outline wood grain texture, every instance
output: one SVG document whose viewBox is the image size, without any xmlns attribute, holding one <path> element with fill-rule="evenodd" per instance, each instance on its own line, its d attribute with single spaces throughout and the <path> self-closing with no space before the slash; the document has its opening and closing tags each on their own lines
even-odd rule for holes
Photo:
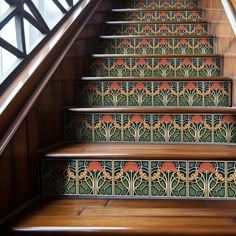
<svg viewBox="0 0 236 236">
<path fill-rule="evenodd" d="M 176 200 L 154 200 L 150 201 L 146 200 L 102 200 L 97 199 L 97 205 L 91 204 L 91 199 L 55 199 L 50 199 L 44 199 L 30 208 L 13 221 L 6 226 L 8 233 L 14 233 L 14 235 L 50 235 L 54 234 L 59 235 L 131 235 L 186 235 L 190 236 L 195 235 L 235 235 L 236 231 L 236 225 L 233 219 L 236 213 L 236 209 L 231 209 L 207 208 L 206 201 Z M 108 203 L 100 205 L 101 201 L 106 201 Z M 58 214 L 54 214 L 57 207 Z"/>
<path fill-rule="evenodd" d="M 198 160 L 235 160 L 236 156 L 236 146 L 224 145 L 214 145 L 174 144 L 168 144 L 170 145 L 160 144 L 157 145 L 153 144 L 120 144 L 86 143 L 82 143 L 80 144 L 71 144 L 65 145 L 50 151 L 41 155 L 44 156 L 42 157 L 55 159 L 56 158 L 63 159 L 70 158 L 103 159 L 147 159 L 178 160 L 178 159 L 185 160 L 197 159 Z"/>
</svg>

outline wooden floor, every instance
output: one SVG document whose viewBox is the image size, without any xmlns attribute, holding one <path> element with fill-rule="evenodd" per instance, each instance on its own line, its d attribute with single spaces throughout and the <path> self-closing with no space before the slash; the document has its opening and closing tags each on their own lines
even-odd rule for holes
<svg viewBox="0 0 236 236">
<path fill-rule="evenodd" d="M 28 208 L 17 218 L 4 227 L 9 229 L 7 236 L 10 232 L 14 235 L 88 235 L 134 235 L 132 234 L 141 235 L 212 235 L 236 235 L 236 201 L 172 200 L 118 200 L 96 199 L 58 199 L 42 198 L 41 200 Z"/>
</svg>

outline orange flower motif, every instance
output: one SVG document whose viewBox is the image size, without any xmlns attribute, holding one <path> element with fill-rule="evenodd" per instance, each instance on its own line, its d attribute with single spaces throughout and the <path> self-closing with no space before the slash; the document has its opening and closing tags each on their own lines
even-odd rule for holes
<svg viewBox="0 0 236 236">
<path fill-rule="evenodd" d="M 183 16 L 182 12 L 178 11 L 177 13 L 176 11 L 176 16 Z"/>
<path fill-rule="evenodd" d="M 208 41 L 206 39 L 202 39 L 198 42 L 201 44 L 208 44 Z"/>
<path fill-rule="evenodd" d="M 144 122 L 142 116 L 138 115 L 133 115 L 131 119 L 131 123 L 140 122 L 138 123 L 143 123 Z"/>
<path fill-rule="evenodd" d="M 196 90 L 197 88 L 195 84 L 195 83 L 190 82 L 186 84 L 185 87 L 186 90 L 191 89 Z"/>
<path fill-rule="evenodd" d="M 201 30 L 203 30 L 204 29 L 201 24 L 197 24 L 196 29 Z"/>
<path fill-rule="evenodd" d="M 125 39 L 123 41 L 122 39 L 122 44 L 129 45 L 130 45 L 130 44 L 129 40 Z"/>
<path fill-rule="evenodd" d="M 145 16 L 152 16 L 151 12 L 146 12 Z"/>
<path fill-rule="evenodd" d="M 193 116 L 190 122 L 191 123 L 202 123 L 200 124 L 204 123 L 204 121 L 203 117 L 199 115 L 200 116 Z"/>
<path fill-rule="evenodd" d="M 194 11 L 194 12 L 191 13 L 191 16 L 198 16 L 198 13 Z"/>
<path fill-rule="evenodd" d="M 222 120 L 222 122 L 223 124 L 228 123 L 234 123 L 232 124 L 236 123 L 235 118 L 232 116 L 224 116 Z"/>
<path fill-rule="evenodd" d="M 174 163 L 172 162 L 165 162 L 167 163 L 163 163 L 161 168 L 160 171 L 163 172 L 169 171 L 173 172 L 177 172 L 177 169 Z"/>
<path fill-rule="evenodd" d="M 163 123 L 168 123 L 166 122 L 170 123 L 173 123 L 174 122 L 172 117 L 169 115 L 164 115 L 163 117 L 162 115 L 160 122 Z"/>
<path fill-rule="evenodd" d="M 140 44 L 145 44 L 149 45 L 149 43 L 146 39 L 142 39 L 140 42 Z"/>
<path fill-rule="evenodd" d="M 133 171 L 138 172 L 139 170 L 138 164 L 135 162 L 126 162 L 125 167 L 124 165 L 124 170 L 125 172 L 129 171 Z"/>
<path fill-rule="evenodd" d="M 108 122 L 113 123 L 114 121 L 113 117 L 110 115 L 104 115 L 102 118 L 101 122 L 104 123 L 104 122 Z"/>
<path fill-rule="evenodd" d="M 186 30 L 186 27 L 183 25 L 179 25 L 177 29 L 180 30 Z"/>
<path fill-rule="evenodd" d="M 185 59 L 182 61 L 182 65 L 192 65 L 192 63 L 190 59 Z"/>
<path fill-rule="evenodd" d="M 84 90 L 89 89 L 96 90 L 96 86 L 94 84 L 90 83 L 86 84 L 86 85 L 84 89 L 86 89 Z"/>
<path fill-rule="evenodd" d="M 161 14 L 159 15 L 163 16 L 167 16 L 166 12 L 161 12 Z"/>
<path fill-rule="evenodd" d="M 95 59 L 95 64 L 102 65 L 103 65 L 103 60 L 99 59 L 97 59 L 96 61 Z"/>
<path fill-rule="evenodd" d="M 144 84 L 145 83 L 138 83 L 135 85 L 135 89 L 140 89 L 145 90 L 146 88 Z"/>
<path fill-rule="evenodd" d="M 139 65 L 146 65 L 147 63 L 145 59 L 139 59 L 137 63 Z"/>
<path fill-rule="evenodd" d="M 145 25 L 144 28 L 144 30 L 151 30 L 151 26 L 149 25 Z"/>
<path fill-rule="evenodd" d="M 134 26 L 133 25 L 129 25 L 128 28 L 128 30 L 133 30 L 134 28 Z"/>
<path fill-rule="evenodd" d="M 207 171 L 211 172 L 212 173 L 216 172 L 215 171 L 214 167 L 212 163 L 201 163 L 199 169 L 197 170 L 201 173 Z"/>
<path fill-rule="evenodd" d="M 102 166 L 100 162 L 90 162 L 87 169 L 89 171 L 103 171 L 103 170 Z"/>
<path fill-rule="evenodd" d="M 123 59 L 119 59 L 117 60 L 116 60 L 115 64 L 118 65 L 125 65 L 125 63 Z"/>
<path fill-rule="evenodd" d="M 116 83 L 112 83 L 110 86 L 110 89 L 113 90 L 114 89 L 121 90 L 120 84 Z"/>
<path fill-rule="evenodd" d="M 213 60 L 211 59 L 206 59 L 205 62 L 206 65 L 214 65 L 215 64 Z"/>
<path fill-rule="evenodd" d="M 137 16 L 137 13 L 136 12 L 132 12 L 131 15 L 132 16 Z"/>
<path fill-rule="evenodd" d="M 178 42 L 181 44 L 188 44 L 188 41 L 186 39 L 182 39 Z"/>
<path fill-rule="evenodd" d="M 169 83 L 165 82 L 161 84 L 160 89 L 163 90 L 164 89 L 171 90 L 171 87 Z"/>
<path fill-rule="evenodd" d="M 159 28 L 162 30 L 168 30 L 168 26 L 167 25 L 163 25 Z"/>
<path fill-rule="evenodd" d="M 211 86 L 212 91 L 214 89 L 216 89 L 221 90 L 222 88 L 221 84 L 218 82 L 214 82 Z"/>
<path fill-rule="evenodd" d="M 168 60 L 166 59 L 161 59 L 159 63 L 161 65 L 169 65 L 170 64 Z"/>
</svg>

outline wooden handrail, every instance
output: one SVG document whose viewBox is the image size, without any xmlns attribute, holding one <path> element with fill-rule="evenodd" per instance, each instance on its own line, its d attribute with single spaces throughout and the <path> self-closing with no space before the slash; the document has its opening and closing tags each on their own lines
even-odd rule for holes
<svg viewBox="0 0 236 236">
<path fill-rule="evenodd" d="M 223 8 L 224 6 L 225 11 L 230 23 L 235 35 L 236 35 L 236 16 L 235 12 L 236 6 L 236 1 L 234 0 L 221 0 L 222 2 Z"/>
<path fill-rule="evenodd" d="M 28 98 L 7 130 L 2 137 L 0 141 L 0 155 L 1 155 L 9 142 L 20 125 L 23 120 L 46 85 L 62 60 L 79 35 L 102 1 L 103 0 L 83 0 L 78 6 L 70 16 L 59 29 L 55 32 L 54 37 L 53 36 L 36 55 L 32 62 L 28 64 L 26 68 L 22 71 L 14 82 L 3 95 L 0 100 L 1 105 L 7 101 L 9 94 L 14 93 L 19 87 L 19 91 L 23 85 L 19 84 L 22 79 L 27 77 L 28 81 L 24 81 L 27 83 L 30 80 L 31 75 L 39 68 L 36 68 L 44 63 L 48 64 L 50 54 L 54 55 L 53 62 L 47 70 L 45 74 L 42 78 L 43 79 L 37 78 L 41 81 L 34 81 L 38 84 L 32 94 L 32 91 L 27 91 L 32 95 L 26 94 L 24 95 Z M 83 23 L 76 21 L 83 14 L 80 14 L 83 9 L 90 6 L 92 8 L 83 20 Z M 52 45 L 55 41 L 59 34 L 62 38 L 54 45 Z M 60 52 L 61 45 L 62 40 L 64 44 L 62 49 Z M 60 50 L 59 54 L 55 55 L 56 50 Z M 32 66 L 36 70 L 32 72 Z M 69 34 L 72 37 L 68 37 Z M 12 86 L 15 85 L 15 88 Z"/>
</svg>

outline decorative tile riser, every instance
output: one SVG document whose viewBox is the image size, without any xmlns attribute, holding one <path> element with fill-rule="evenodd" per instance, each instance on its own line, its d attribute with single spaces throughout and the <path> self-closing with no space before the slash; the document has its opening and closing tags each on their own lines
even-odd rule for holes
<svg viewBox="0 0 236 236">
<path fill-rule="evenodd" d="M 221 58 L 191 58 L 191 55 L 190 58 L 162 58 L 164 59 L 156 58 L 149 58 L 143 59 L 129 58 L 121 59 L 111 58 L 93 59 L 89 60 L 88 71 L 88 76 L 107 77 L 214 77 L 221 76 Z"/>
<path fill-rule="evenodd" d="M 111 142 L 134 143 L 204 143 L 217 144 L 236 143 L 236 116 L 229 115 L 195 114 L 112 114 L 87 114 L 65 113 L 65 140 L 72 142 Z"/>
<path fill-rule="evenodd" d="M 163 82 L 141 82 L 133 81 L 131 82 L 86 82 L 78 84 L 78 103 L 80 107 L 109 107 L 146 106 L 176 106 L 180 107 L 189 106 L 231 106 L 231 86 L 230 82 L 206 82 L 208 81 L 188 82 L 169 81 Z"/>
<path fill-rule="evenodd" d="M 139 8 L 155 8 L 159 9 L 178 8 L 178 9 L 185 8 L 196 8 L 198 5 L 198 1 L 192 0 L 194 1 L 189 0 L 183 1 L 184 0 L 179 1 L 173 0 L 174 1 L 158 0 L 153 0 L 155 1 L 147 0 L 142 0 L 126 1 L 124 0 L 122 6 L 122 7 Z"/>
<path fill-rule="evenodd" d="M 177 35 L 181 36 L 190 35 L 206 35 L 208 31 L 208 27 L 207 23 L 202 23 L 182 24 L 184 23 L 178 24 L 152 24 L 144 23 L 142 24 L 124 24 L 114 25 L 107 28 L 107 34 L 114 35 L 140 35 L 159 36 L 157 35 L 166 36 L 172 36 Z"/>
<path fill-rule="evenodd" d="M 101 40 L 99 43 L 97 50 L 98 53 L 107 54 L 166 54 L 212 54 L 214 51 L 214 45 L 213 47 L 214 39 L 212 38 L 204 38 L 200 39 L 196 38 L 187 39 L 179 38 L 172 38 L 170 39 L 123 39 Z"/>
<path fill-rule="evenodd" d="M 236 199 L 236 162 L 228 161 L 192 161 L 140 160 L 42 160 L 42 192 L 46 195 L 61 195 L 99 197 L 148 198 L 179 198 L 210 199 L 214 200 L 219 199 Z"/>
<path fill-rule="evenodd" d="M 114 13 L 112 18 L 113 20 L 136 21 L 185 21 L 201 21 L 202 19 L 202 11 L 166 11 L 160 12 L 162 11 L 150 11 L 146 11 L 126 12 L 122 12 Z"/>
</svg>

